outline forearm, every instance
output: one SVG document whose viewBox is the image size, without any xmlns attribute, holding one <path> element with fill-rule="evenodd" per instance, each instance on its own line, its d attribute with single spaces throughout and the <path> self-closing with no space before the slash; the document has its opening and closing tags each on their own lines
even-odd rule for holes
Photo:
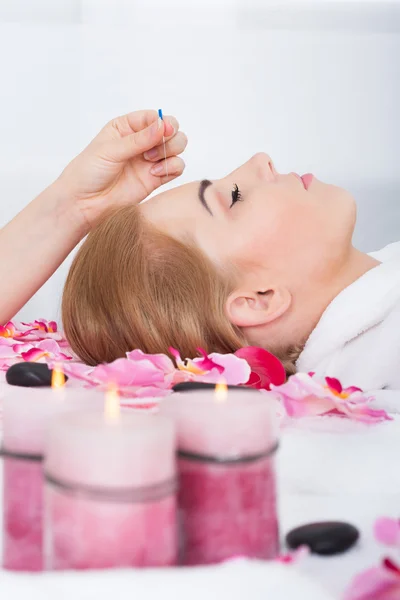
<svg viewBox="0 0 400 600">
<path fill-rule="evenodd" d="M 13 317 L 54 272 L 87 232 L 85 224 L 71 208 L 68 198 L 63 197 L 63 189 L 57 181 L 45 190 L 0 231 L 0 324 L 4 324 Z"/>
</svg>

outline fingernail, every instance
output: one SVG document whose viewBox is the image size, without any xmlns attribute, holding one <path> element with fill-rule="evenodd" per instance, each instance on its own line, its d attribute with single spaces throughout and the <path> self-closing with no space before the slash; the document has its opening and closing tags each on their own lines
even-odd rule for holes
<svg viewBox="0 0 400 600">
<path fill-rule="evenodd" d="M 145 159 L 149 159 L 151 160 L 157 158 L 158 154 L 158 150 L 155 148 L 153 148 L 143 154 Z"/>
<path fill-rule="evenodd" d="M 175 135 L 175 129 L 173 125 L 168 121 L 165 122 L 165 127 L 166 131 L 165 132 L 168 137 Z"/>
<path fill-rule="evenodd" d="M 157 164 L 153 166 L 150 170 L 151 173 L 155 175 L 158 175 L 164 172 L 164 164 L 160 163 L 162 164 Z"/>
</svg>

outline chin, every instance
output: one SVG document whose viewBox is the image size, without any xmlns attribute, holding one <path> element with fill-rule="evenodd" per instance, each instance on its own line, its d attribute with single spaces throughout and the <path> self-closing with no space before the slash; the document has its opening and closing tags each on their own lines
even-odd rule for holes
<svg viewBox="0 0 400 600">
<path fill-rule="evenodd" d="M 343 243 L 344 248 L 352 240 L 357 214 L 357 208 L 354 196 L 348 191 L 336 185 L 322 183 L 317 180 L 315 190 L 319 208 L 322 212 L 322 217 L 333 237 L 339 243 Z"/>
<path fill-rule="evenodd" d="M 343 188 L 332 184 L 322 184 L 324 189 L 319 192 L 321 195 L 321 199 L 326 205 L 329 204 L 332 212 L 339 212 L 355 221 L 357 209 L 355 198 L 350 192 Z"/>
<path fill-rule="evenodd" d="M 342 240 L 344 247 L 351 245 L 357 217 L 357 207 L 355 199 L 352 194 L 342 188 L 336 188 L 336 192 L 333 199 L 332 212 L 333 220 L 336 224 L 336 231 L 339 240 Z"/>
</svg>

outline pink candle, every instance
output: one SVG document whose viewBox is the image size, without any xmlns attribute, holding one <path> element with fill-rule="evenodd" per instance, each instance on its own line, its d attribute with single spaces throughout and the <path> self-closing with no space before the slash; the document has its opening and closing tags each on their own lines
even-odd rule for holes
<svg viewBox="0 0 400 600">
<path fill-rule="evenodd" d="M 274 463 L 274 454 L 277 444 L 277 428 L 268 397 L 254 390 L 230 391 L 226 400 L 217 401 L 213 392 L 194 392 L 179 394 L 163 399 L 160 409 L 161 413 L 172 416 L 176 422 L 178 441 L 179 502 L 182 542 L 182 563 L 190 565 L 213 564 L 238 555 L 264 559 L 274 558 L 278 551 L 278 528 Z"/>
<path fill-rule="evenodd" d="M 175 564 L 177 559 L 175 438 L 173 422 L 158 415 L 130 412 L 121 414 L 113 421 L 107 420 L 100 414 L 65 415 L 57 420 L 49 435 L 45 464 L 46 480 L 46 545 L 48 552 L 48 567 L 52 569 L 85 569 L 123 567 L 167 566 Z"/>
<path fill-rule="evenodd" d="M 102 394 L 92 391 L 65 388 L 54 390 L 50 388 L 26 388 L 6 386 L 3 402 L 3 451 L 4 463 L 3 486 L 3 519 L 4 523 L 3 546 L 3 561 L 5 569 L 28 571 L 41 571 L 43 566 L 43 457 L 45 433 L 53 417 L 61 412 L 77 409 L 82 406 L 102 405 Z"/>
</svg>

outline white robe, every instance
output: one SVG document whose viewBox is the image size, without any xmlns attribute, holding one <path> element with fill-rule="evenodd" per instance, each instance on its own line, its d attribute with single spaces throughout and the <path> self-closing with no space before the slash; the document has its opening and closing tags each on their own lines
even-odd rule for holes
<svg viewBox="0 0 400 600">
<path fill-rule="evenodd" d="M 370 254 L 382 263 L 373 268 L 340 293 L 325 310 L 318 324 L 310 336 L 296 364 L 298 371 L 308 372 L 313 371 L 320 375 L 339 378 L 344 386 L 355 385 L 366 391 L 386 390 L 375 395 L 381 400 L 379 404 L 396 412 L 400 411 L 400 242 L 389 245 L 379 252 Z M 398 393 L 392 392 L 387 390 L 398 390 Z"/>
</svg>

